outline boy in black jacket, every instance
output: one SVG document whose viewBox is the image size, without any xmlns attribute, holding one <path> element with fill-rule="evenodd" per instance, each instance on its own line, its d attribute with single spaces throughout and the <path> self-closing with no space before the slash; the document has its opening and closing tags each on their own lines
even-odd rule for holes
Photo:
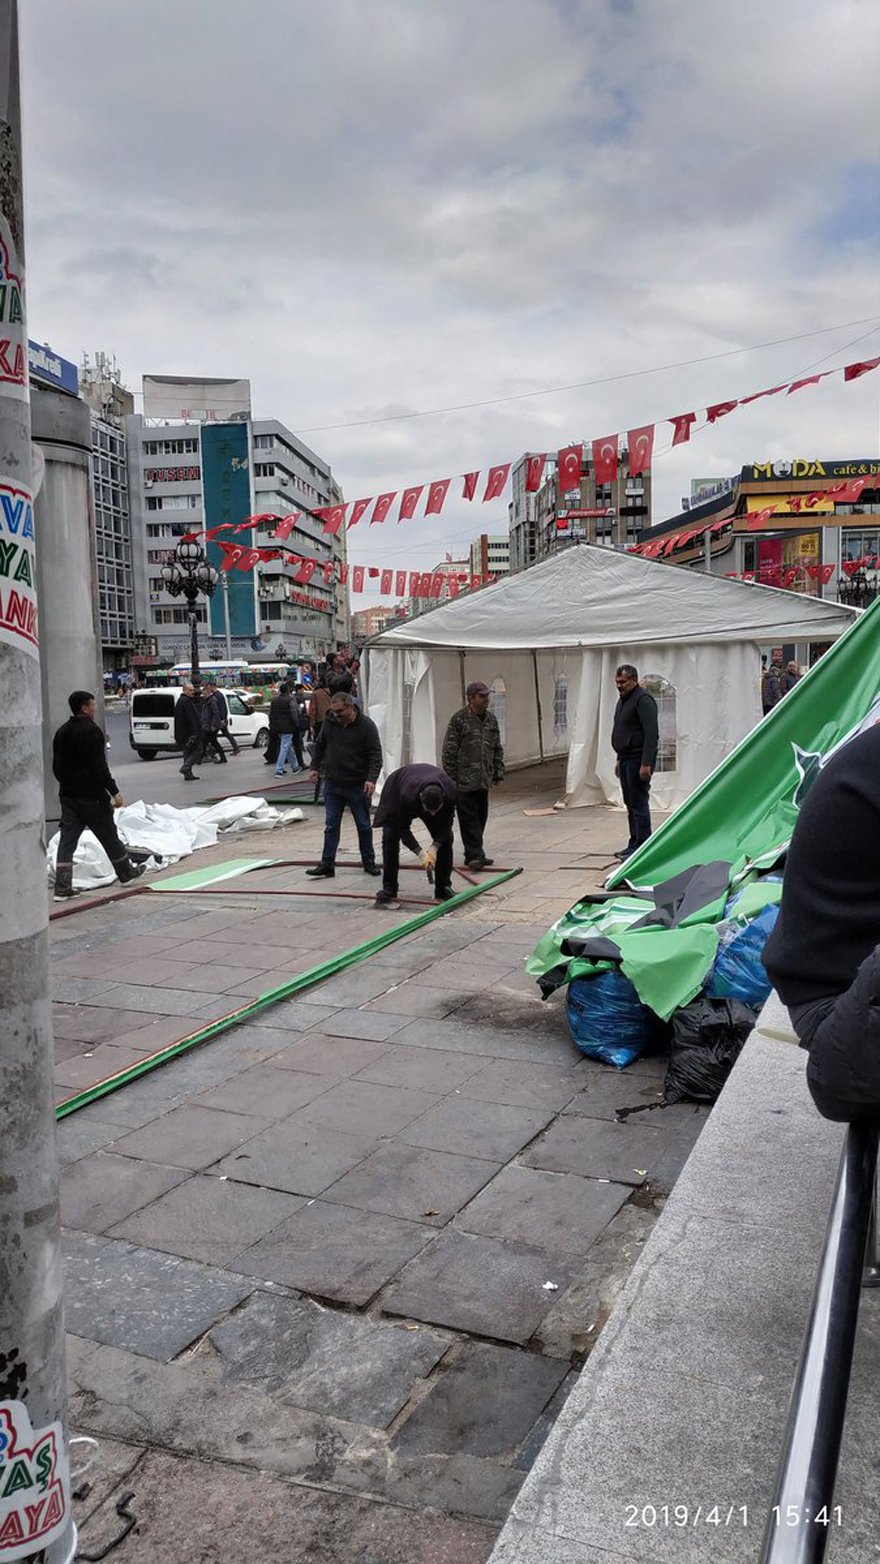
<svg viewBox="0 0 880 1564">
<path fill-rule="evenodd" d="M 335 876 L 335 860 L 339 842 L 342 816 L 347 806 L 355 819 L 363 868 L 366 873 L 377 876 L 382 872 L 376 864 L 369 805 L 382 765 L 381 741 L 376 726 L 355 704 L 351 694 L 340 692 L 333 695 L 329 712 L 320 729 L 312 753 L 311 780 L 316 781 L 323 775 L 325 788 L 325 832 L 321 863 L 305 872 L 312 878 L 327 878 Z"/>
</svg>

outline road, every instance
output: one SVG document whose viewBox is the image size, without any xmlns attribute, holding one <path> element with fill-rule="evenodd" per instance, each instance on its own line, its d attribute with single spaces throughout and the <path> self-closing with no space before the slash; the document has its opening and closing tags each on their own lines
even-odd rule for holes
<svg viewBox="0 0 880 1564">
<path fill-rule="evenodd" d="M 195 769 L 199 782 L 186 783 L 179 772 L 180 758 L 178 754 L 159 754 L 152 762 L 145 762 L 129 747 L 128 709 L 107 706 L 105 728 L 109 742 L 108 764 L 126 802 L 131 803 L 139 799 L 152 803 L 168 803 L 178 807 L 200 803 L 206 799 L 229 794 L 263 794 L 266 788 L 276 784 L 273 767 L 265 763 L 263 752 L 254 748 L 242 750 L 239 756 L 230 755 L 228 766 L 224 768 L 211 761 Z"/>
</svg>

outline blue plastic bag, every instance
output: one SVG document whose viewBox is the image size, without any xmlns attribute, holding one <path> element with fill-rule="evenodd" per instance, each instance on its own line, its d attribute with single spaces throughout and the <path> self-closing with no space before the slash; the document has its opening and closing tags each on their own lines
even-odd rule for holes
<svg viewBox="0 0 880 1564">
<path fill-rule="evenodd" d="M 631 1063 L 651 1046 L 655 1038 L 656 1017 L 641 1002 L 632 983 L 617 970 L 605 970 L 593 977 L 576 979 L 569 985 L 567 995 L 567 1016 L 574 1043 L 583 1054 L 619 1069 Z"/>
<path fill-rule="evenodd" d="M 771 990 L 771 984 L 761 959 L 765 944 L 776 922 L 779 912 L 778 904 L 771 904 L 744 926 L 733 920 L 728 924 L 719 925 L 719 946 L 717 956 L 704 991 L 710 997 L 724 997 L 736 999 L 757 1010 L 766 1002 Z"/>
</svg>

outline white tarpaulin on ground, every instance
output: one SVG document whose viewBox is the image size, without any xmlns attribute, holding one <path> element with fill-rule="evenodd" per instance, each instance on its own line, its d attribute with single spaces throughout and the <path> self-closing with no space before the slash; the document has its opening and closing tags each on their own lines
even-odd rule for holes
<svg viewBox="0 0 880 1564">
<path fill-rule="evenodd" d="M 154 804 L 138 801 L 115 812 L 115 824 L 125 846 L 152 854 L 147 867 L 166 867 L 202 848 L 215 845 L 220 834 L 270 830 L 303 819 L 303 811 L 297 807 L 277 808 L 261 797 L 237 796 L 203 807 L 177 808 L 168 804 Z M 104 850 L 90 831 L 84 831 L 74 857 L 73 883 L 76 888 L 94 888 L 114 882 L 116 875 Z M 49 878 L 53 882 L 59 837 L 57 832 L 49 841 L 47 853 Z"/>
<path fill-rule="evenodd" d="M 760 720 L 760 653 L 776 646 L 830 643 L 847 629 L 858 611 L 837 604 L 770 587 L 734 581 L 588 544 L 571 549 L 384 632 L 366 650 L 368 709 L 383 735 L 386 774 L 408 761 L 438 761 L 448 716 L 463 705 L 466 683 L 481 678 L 493 689 L 492 707 L 500 723 L 508 765 L 524 765 L 567 754 L 566 803 L 577 805 L 621 800 L 610 742 L 617 665 L 629 661 L 658 696 L 662 750 L 651 796 L 659 809 L 675 809 Z"/>
</svg>

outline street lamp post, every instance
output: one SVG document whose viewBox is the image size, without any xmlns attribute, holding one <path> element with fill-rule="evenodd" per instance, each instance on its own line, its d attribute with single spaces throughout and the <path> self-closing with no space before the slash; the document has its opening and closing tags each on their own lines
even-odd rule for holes
<svg viewBox="0 0 880 1564">
<path fill-rule="evenodd" d="M 213 595 L 220 578 L 218 572 L 208 561 L 200 545 L 195 542 L 180 541 L 175 550 L 174 557 L 163 565 L 161 573 L 167 591 L 173 596 L 185 596 L 187 604 L 187 615 L 190 633 L 191 671 L 192 681 L 197 693 L 200 685 L 200 672 L 198 638 L 197 600 L 200 592 L 209 598 Z"/>
</svg>

